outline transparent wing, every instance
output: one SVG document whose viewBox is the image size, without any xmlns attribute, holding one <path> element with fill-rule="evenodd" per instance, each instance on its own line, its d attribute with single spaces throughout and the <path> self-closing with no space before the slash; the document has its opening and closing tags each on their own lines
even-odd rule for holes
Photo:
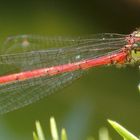
<svg viewBox="0 0 140 140">
<path fill-rule="evenodd" d="M 118 50 L 126 44 L 124 35 L 112 34 L 99 34 L 97 35 L 93 35 L 85 37 L 66 38 L 62 37 L 46 37 L 38 36 L 22 35 L 8 38 L 5 42 L 0 53 L 0 68 L 1 66 L 0 76 L 8 73 L 12 73 L 40 68 L 47 67 L 80 61 L 86 59 L 97 57 L 108 54 L 108 53 L 112 53 Z M 54 91 L 59 89 L 70 83 L 81 76 L 85 72 L 78 70 L 80 71 L 75 71 L 58 75 L 52 76 L 47 76 L 41 77 L 20 81 L 4 84 L 0 84 L 0 112 L 1 114 L 23 107 L 36 101 L 48 95 Z"/>
<path fill-rule="evenodd" d="M 78 78 L 86 72 L 80 71 L 74 71 L 76 72 L 64 73 L 60 75 L 49 77 L 45 76 L 47 77 L 34 78 L 24 81 L 19 81 L 14 83 L 2 85 L 0 85 L 0 114 L 3 114 L 12 111 L 30 104 L 37 101 L 50 94 L 59 89 L 68 85 L 73 81 Z"/>
<path fill-rule="evenodd" d="M 125 35 L 115 34 L 106 33 L 104 34 L 99 34 L 87 36 L 79 37 L 68 37 L 70 38 L 62 37 L 46 37 L 42 36 L 22 35 L 18 36 L 10 37 L 5 41 L 1 51 L 0 60 L 1 68 L 3 69 L 0 74 L 14 73 L 18 71 L 23 71 L 30 70 L 58 65 L 80 61 L 84 59 L 87 59 L 101 56 L 106 54 L 117 50 L 124 46 L 126 43 L 125 39 Z"/>
</svg>

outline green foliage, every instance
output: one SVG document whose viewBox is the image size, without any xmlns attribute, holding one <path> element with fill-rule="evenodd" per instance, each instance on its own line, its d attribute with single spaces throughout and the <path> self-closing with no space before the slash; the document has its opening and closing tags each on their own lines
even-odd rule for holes
<svg viewBox="0 0 140 140">
<path fill-rule="evenodd" d="M 39 121 L 36 121 L 36 129 L 37 133 L 35 132 L 33 132 L 33 136 L 34 140 L 45 140 L 44 134 L 41 126 Z"/>
<path fill-rule="evenodd" d="M 108 120 L 108 121 L 111 125 L 118 133 L 118 135 L 119 133 L 121 137 L 122 136 L 124 140 L 139 140 L 139 139 L 127 130 L 122 126 L 116 122 L 111 120 Z M 66 131 L 63 127 L 61 130 L 61 135 L 60 137 L 58 131 L 55 120 L 52 116 L 50 119 L 50 128 L 51 132 L 52 140 L 68 140 Z M 33 135 L 33 139 L 36 140 L 46 140 L 44 134 L 44 133 L 40 124 L 39 121 L 36 121 L 36 133 L 34 130 Z M 111 139 L 108 132 L 107 128 L 104 128 L 104 127 L 100 129 L 99 132 L 99 140 L 111 140 Z M 92 137 L 88 137 L 87 140 L 94 140 L 94 138 Z"/>
<path fill-rule="evenodd" d="M 135 136 L 122 126 L 116 122 L 111 120 L 108 120 L 108 121 L 115 130 L 125 139 L 123 140 L 140 140 Z"/>
<path fill-rule="evenodd" d="M 62 128 L 61 133 L 61 138 L 59 138 L 58 130 L 56 124 L 55 120 L 52 116 L 50 119 L 50 128 L 51 132 L 52 140 L 67 140 L 67 136 L 66 131 L 64 128 Z M 36 140 L 46 140 L 44 134 L 44 133 L 40 124 L 38 120 L 36 123 L 36 133 L 34 130 L 33 135 L 33 139 Z"/>
</svg>

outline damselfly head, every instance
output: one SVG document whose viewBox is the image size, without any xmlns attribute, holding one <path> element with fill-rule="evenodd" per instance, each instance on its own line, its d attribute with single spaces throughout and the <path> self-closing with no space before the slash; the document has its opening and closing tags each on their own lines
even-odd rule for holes
<svg viewBox="0 0 140 140">
<path fill-rule="evenodd" d="M 133 50 L 134 48 L 135 52 L 140 51 L 140 30 L 136 30 L 138 31 L 134 31 L 130 36 L 130 42 L 133 47 Z"/>
<path fill-rule="evenodd" d="M 140 62 L 140 30 L 136 30 L 138 31 L 134 31 L 131 35 L 131 40 L 130 38 L 131 42 L 130 40 L 132 46 L 131 55 L 133 62 Z"/>
</svg>

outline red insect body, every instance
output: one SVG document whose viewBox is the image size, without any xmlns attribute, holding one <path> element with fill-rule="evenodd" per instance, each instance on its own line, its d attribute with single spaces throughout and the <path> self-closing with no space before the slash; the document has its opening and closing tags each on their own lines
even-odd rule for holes
<svg viewBox="0 0 140 140">
<path fill-rule="evenodd" d="M 34 78 L 47 75 L 52 76 L 52 75 L 61 74 L 61 73 L 73 71 L 81 69 L 87 69 L 93 67 L 104 65 L 110 64 L 113 63 L 121 63 L 125 62 L 125 61 L 127 57 L 127 53 L 125 51 L 121 51 L 115 54 L 112 54 L 96 58 L 87 60 L 85 60 L 78 62 L 67 64 L 45 68 L 30 71 L 20 72 L 22 73 L 13 74 L 5 76 L 1 76 L 0 79 L 0 83 L 5 83 L 14 82 L 22 80 L 25 80 L 30 78 Z"/>
</svg>

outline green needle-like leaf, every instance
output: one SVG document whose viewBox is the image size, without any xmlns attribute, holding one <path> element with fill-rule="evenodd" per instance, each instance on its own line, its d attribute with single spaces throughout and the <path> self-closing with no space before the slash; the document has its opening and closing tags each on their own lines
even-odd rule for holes
<svg viewBox="0 0 140 140">
<path fill-rule="evenodd" d="M 36 133 L 34 131 L 33 133 L 33 139 L 35 140 L 39 140 Z"/>
<path fill-rule="evenodd" d="M 52 138 L 54 140 L 59 140 L 59 138 L 56 124 L 54 117 L 51 117 L 50 120 L 50 126 Z"/>
<path fill-rule="evenodd" d="M 36 121 L 36 124 L 37 136 L 39 140 L 45 140 L 44 134 L 41 126 L 39 121 Z"/>
<path fill-rule="evenodd" d="M 99 140 L 110 140 L 109 134 L 107 128 L 103 127 L 101 129 L 100 127 L 99 134 Z"/>
<path fill-rule="evenodd" d="M 125 140 L 139 140 L 139 139 L 127 130 L 122 126 L 116 122 L 111 120 L 108 120 L 108 121 L 112 126 L 124 139 Z"/>
<path fill-rule="evenodd" d="M 67 137 L 66 130 L 63 128 L 62 127 L 61 134 L 61 140 L 68 140 Z"/>
<path fill-rule="evenodd" d="M 140 84 L 139 82 L 138 89 L 140 93 Z"/>
</svg>

